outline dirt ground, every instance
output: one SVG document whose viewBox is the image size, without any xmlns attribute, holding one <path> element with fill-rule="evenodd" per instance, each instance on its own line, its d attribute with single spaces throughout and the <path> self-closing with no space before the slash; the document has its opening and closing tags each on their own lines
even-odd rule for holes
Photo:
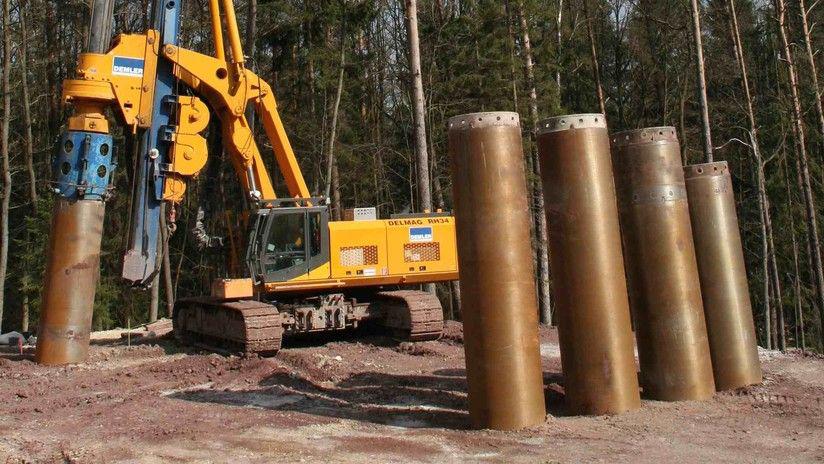
<svg viewBox="0 0 824 464">
<path fill-rule="evenodd" d="M 441 341 L 400 345 L 379 337 L 341 339 L 314 346 L 290 346 L 272 359 L 219 356 L 180 347 L 168 336 L 128 347 L 116 331 L 96 338 L 89 363 L 65 368 L 45 368 L 32 363 L 30 350 L 22 356 L 6 350 L 0 356 L 0 462 L 95 462 L 368 463 L 489 462 L 512 463 L 595 462 L 822 462 L 824 456 L 824 358 L 764 352 L 765 384 L 737 392 L 718 394 L 712 401 L 677 403 L 644 401 L 642 410 L 614 417 L 566 417 L 563 413 L 563 392 L 557 336 L 551 329 L 542 331 L 542 353 L 550 415 L 542 426 L 516 433 L 470 430 L 466 404 L 466 386 L 460 324 L 449 324 L 447 337 Z"/>
</svg>

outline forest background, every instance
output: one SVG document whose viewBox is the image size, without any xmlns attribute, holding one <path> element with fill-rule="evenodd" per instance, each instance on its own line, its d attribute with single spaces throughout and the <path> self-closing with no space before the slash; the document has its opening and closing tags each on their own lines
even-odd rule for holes
<svg viewBox="0 0 824 464">
<path fill-rule="evenodd" d="M 817 69 L 823 37 L 816 26 L 823 14 L 817 0 L 701 0 L 417 0 L 241 0 L 236 3 L 251 66 L 274 86 L 283 120 L 313 194 L 330 192 L 335 217 L 345 208 L 377 206 L 380 216 L 431 208 L 451 209 L 451 187 L 446 146 L 446 119 L 463 113 L 506 110 L 521 113 L 534 224 L 535 266 L 544 323 L 552 320 L 541 197 L 536 168 L 533 130 L 538 118 L 576 112 L 606 112 L 612 131 L 670 124 L 678 129 L 685 164 L 703 162 L 708 150 L 731 165 L 756 323 L 761 345 L 778 348 L 799 347 L 821 351 L 824 287 L 818 231 L 823 184 L 824 120 Z M 72 76 L 88 32 L 89 6 L 85 0 L 2 0 L 2 112 L 0 118 L 2 207 L 0 211 L 0 313 L 3 330 L 36 328 L 53 196 L 49 180 L 51 156 L 69 113 L 61 104 L 61 81 Z M 204 294 L 213 278 L 226 275 L 232 265 L 224 249 L 201 250 L 191 233 L 201 215 L 208 234 L 225 238 L 240 220 L 242 197 L 226 157 L 216 148 L 179 211 L 178 229 L 169 242 L 173 294 L 180 297 Z M 96 330 L 148 321 L 152 292 L 128 289 L 119 278 L 128 225 L 131 170 L 127 135 L 117 134 L 119 166 L 115 176 L 116 195 L 108 204 L 101 273 L 93 324 Z M 207 0 L 185 1 L 180 46 L 206 53 L 212 53 Z M 114 32 L 142 32 L 150 25 L 148 0 L 117 0 L 114 9 Z M 715 145 L 706 146 L 695 44 L 703 42 L 709 117 Z M 424 117 L 416 118 L 413 66 L 415 51 L 420 54 Z M 438 287 L 450 316 L 459 318 L 459 293 L 454 285 Z M 419 33 L 419 50 L 408 39 L 413 22 Z M 211 129 L 210 144 L 219 148 L 219 132 Z M 166 289 L 160 285 L 159 301 L 166 300 Z M 425 122 L 425 139 L 416 127 Z"/>
</svg>

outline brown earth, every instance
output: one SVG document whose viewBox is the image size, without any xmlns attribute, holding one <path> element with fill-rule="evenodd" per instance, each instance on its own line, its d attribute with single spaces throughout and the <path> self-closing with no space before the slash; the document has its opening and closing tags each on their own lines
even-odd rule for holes
<svg viewBox="0 0 824 464">
<path fill-rule="evenodd" d="M 642 410 L 614 417 L 565 417 L 556 332 L 542 330 L 542 351 L 550 416 L 542 426 L 516 433 L 469 430 L 461 328 L 451 323 L 443 341 L 400 345 L 379 337 L 331 341 L 321 346 L 291 346 L 272 359 L 227 357 L 181 348 L 169 336 L 128 347 L 116 331 L 96 338 L 89 363 L 65 368 L 45 368 L 32 363 L 30 350 L 22 356 L 7 351 L 0 355 L 0 462 L 101 462 L 364 463 L 493 462 L 508 463 L 603 462 L 819 462 L 824 458 L 824 359 L 797 354 L 762 353 L 766 379 L 763 385 L 736 392 L 719 394 L 708 402 L 665 403 L 645 400 Z"/>
</svg>

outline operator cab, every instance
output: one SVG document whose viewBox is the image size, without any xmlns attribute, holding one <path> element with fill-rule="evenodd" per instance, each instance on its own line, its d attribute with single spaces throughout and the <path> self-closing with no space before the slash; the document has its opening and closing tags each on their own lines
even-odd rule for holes
<svg viewBox="0 0 824 464">
<path fill-rule="evenodd" d="M 247 250 L 247 263 L 250 270 L 250 274 L 257 283 L 266 282 L 284 282 L 298 278 L 329 262 L 329 209 L 325 207 L 284 207 L 258 210 L 254 217 Z"/>
</svg>

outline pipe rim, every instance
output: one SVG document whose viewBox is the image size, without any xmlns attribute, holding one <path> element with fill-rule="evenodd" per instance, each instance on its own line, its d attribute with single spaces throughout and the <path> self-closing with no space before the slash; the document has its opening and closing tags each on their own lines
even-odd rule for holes
<svg viewBox="0 0 824 464">
<path fill-rule="evenodd" d="M 607 128 L 607 121 L 604 114 L 596 113 L 583 113 L 581 114 L 573 114 L 557 116 L 544 119 L 539 122 L 538 135 L 540 135 L 577 129 L 590 129 Z"/>
<path fill-rule="evenodd" d="M 679 143 L 678 134 L 676 128 L 672 126 L 655 126 L 643 128 L 623 131 L 611 135 L 611 139 L 613 147 L 622 147 L 631 145 L 661 142 Z"/>
<path fill-rule="evenodd" d="M 455 116 L 448 120 L 448 130 L 461 130 L 476 129 L 488 127 L 520 127 L 520 115 L 515 112 L 499 111 L 501 112 L 483 112 L 471 113 Z"/>
<path fill-rule="evenodd" d="M 685 179 L 688 179 L 705 177 L 726 176 L 730 175 L 728 161 L 717 161 L 717 162 L 697 164 L 686 166 L 684 170 Z"/>
</svg>

